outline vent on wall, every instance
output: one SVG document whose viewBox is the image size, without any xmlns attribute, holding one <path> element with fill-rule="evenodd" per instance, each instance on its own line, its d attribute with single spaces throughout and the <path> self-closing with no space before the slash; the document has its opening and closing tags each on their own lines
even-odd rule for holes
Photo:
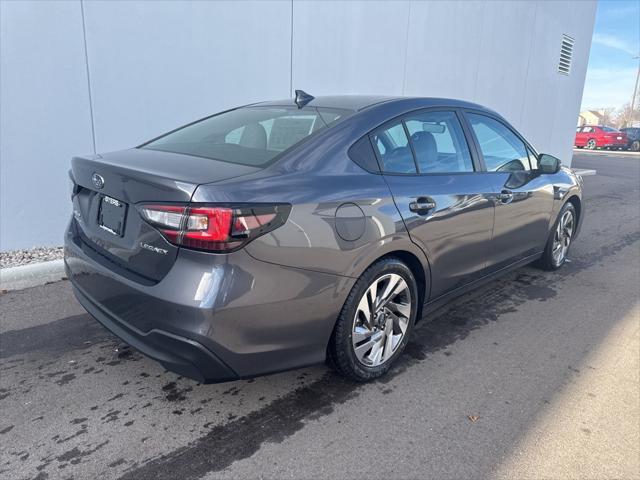
<svg viewBox="0 0 640 480">
<path fill-rule="evenodd" d="M 560 74 L 569 75 L 571 68 L 573 48 L 574 46 L 574 39 L 566 35 L 563 35 L 561 48 L 560 57 L 558 65 L 558 71 Z"/>
</svg>

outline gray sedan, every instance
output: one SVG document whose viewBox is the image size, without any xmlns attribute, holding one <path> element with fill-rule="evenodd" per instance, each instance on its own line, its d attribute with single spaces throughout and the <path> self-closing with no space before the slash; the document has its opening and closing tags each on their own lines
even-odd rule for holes
<svg viewBox="0 0 640 480">
<path fill-rule="evenodd" d="M 343 96 L 315 98 L 298 90 L 295 99 L 254 104 L 226 111 L 189 124 L 132 149 L 108 154 L 73 158 L 70 178 L 73 212 L 65 238 L 65 265 L 78 300 L 98 321 L 129 344 L 176 372 L 204 382 L 224 381 L 285 370 L 325 361 L 348 378 L 363 382 L 383 375 L 403 352 L 415 323 L 443 303 L 506 271 L 532 262 L 549 271 L 561 267 L 579 230 L 583 215 L 581 180 L 555 158 L 538 152 L 499 114 L 475 104 L 450 99 Z"/>
</svg>

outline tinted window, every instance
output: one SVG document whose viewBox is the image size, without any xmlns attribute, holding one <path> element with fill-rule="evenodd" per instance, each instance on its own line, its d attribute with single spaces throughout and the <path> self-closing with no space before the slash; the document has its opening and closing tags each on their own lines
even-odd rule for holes
<svg viewBox="0 0 640 480">
<path fill-rule="evenodd" d="M 420 173 L 440 173 L 473 172 L 473 165 L 467 144 L 459 122 L 454 112 L 424 112 L 414 115 L 408 116 L 405 120 L 418 165 Z"/>
<path fill-rule="evenodd" d="M 351 159 L 362 168 L 368 171 L 376 173 L 380 171 L 370 140 L 368 136 L 364 136 L 349 149 L 348 153 Z"/>
<path fill-rule="evenodd" d="M 349 113 L 348 111 L 308 107 L 301 109 L 286 107 L 256 107 L 241 108 L 222 113 L 194 123 L 146 144 L 142 148 L 199 156 L 239 164 L 254 166 L 265 165 L 279 154 L 289 149 L 314 133 L 327 127 Z"/>
<path fill-rule="evenodd" d="M 600 128 L 602 129 L 601 130 L 605 132 L 612 133 L 619 133 L 619 130 L 616 129 L 611 127 L 605 126 L 604 126 Z"/>
<path fill-rule="evenodd" d="M 502 123 L 487 116 L 475 114 L 467 114 L 477 139 L 484 158 L 485 164 L 488 171 L 507 171 L 530 170 L 526 146 L 513 132 Z"/>
<path fill-rule="evenodd" d="M 390 126 L 380 129 L 372 135 L 373 143 L 378 152 L 382 170 L 388 173 L 417 173 L 413 156 L 402 122 L 398 122 Z"/>
</svg>

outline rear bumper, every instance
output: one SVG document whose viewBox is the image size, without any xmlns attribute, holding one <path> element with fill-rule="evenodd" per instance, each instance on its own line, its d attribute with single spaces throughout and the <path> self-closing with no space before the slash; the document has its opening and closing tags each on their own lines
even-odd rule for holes
<svg viewBox="0 0 640 480">
<path fill-rule="evenodd" d="M 190 378 L 203 382 L 232 380 L 238 378 L 237 374 L 210 351 L 198 342 L 161 330 L 155 329 L 145 333 L 116 318 L 96 304 L 78 287 L 74 285 L 74 293 L 80 304 L 97 320 L 106 328 L 129 345 L 162 364 L 167 369 Z"/>
<path fill-rule="evenodd" d="M 621 148 L 626 148 L 629 143 L 628 141 L 624 140 L 617 140 L 613 141 L 609 141 L 605 142 L 599 146 L 606 148 L 612 148 L 610 147 Z"/>
<path fill-rule="evenodd" d="M 167 369 L 203 382 L 216 382 L 271 373 L 321 362 L 325 360 L 326 349 L 336 318 L 355 279 L 277 265 L 257 260 L 243 250 L 226 255 L 217 255 L 181 249 L 173 266 L 164 278 L 154 285 L 145 285 L 123 275 L 91 252 L 89 247 L 69 228 L 65 241 L 65 268 L 78 300 L 92 316 L 127 343 L 163 364 Z"/>
</svg>

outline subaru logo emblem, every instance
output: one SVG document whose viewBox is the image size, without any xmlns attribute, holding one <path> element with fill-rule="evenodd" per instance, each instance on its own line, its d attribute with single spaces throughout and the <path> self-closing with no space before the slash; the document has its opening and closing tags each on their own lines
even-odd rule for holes
<svg viewBox="0 0 640 480">
<path fill-rule="evenodd" d="M 104 178 L 100 175 L 99 174 L 94 172 L 92 175 L 91 179 L 94 186 L 98 189 L 102 189 L 105 183 Z"/>
</svg>

